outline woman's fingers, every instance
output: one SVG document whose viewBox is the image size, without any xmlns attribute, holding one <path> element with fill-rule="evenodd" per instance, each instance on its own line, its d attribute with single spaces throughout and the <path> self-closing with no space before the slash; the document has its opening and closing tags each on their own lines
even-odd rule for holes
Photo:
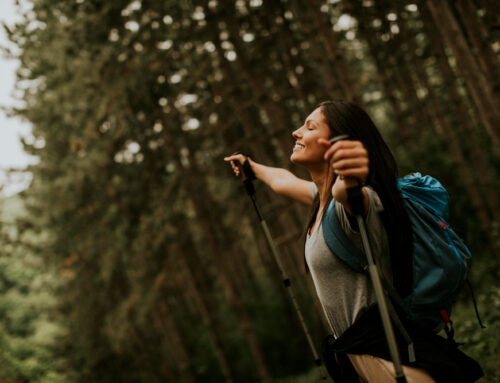
<svg viewBox="0 0 500 383">
<path fill-rule="evenodd" d="M 347 159 L 358 158 L 368 158 L 368 154 L 366 150 L 363 148 L 354 148 L 352 149 L 340 149 L 331 155 L 330 158 L 333 163 Z"/>
<path fill-rule="evenodd" d="M 342 171 L 338 170 L 335 170 L 335 174 L 341 178 L 341 179 L 350 178 L 355 178 L 363 182 L 365 182 L 366 179 L 368 175 L 368 169 L 366 168 L 353 168 L 346 170 Z"/>
<path fill-rule="evenodd" d="M 239 163 L 240 164 L 244 164 L 242 163 L 246 160 L 245 159 L 244 155 L 240 154 L 236 154 L 238 155 L 232 155 L 224 158 L 224 161 L 229 162 L 230 162 L 233 167 L 237 167 Z"/>
<path fill-rule="evenodd" d="M 325 160 L 331 159 L 332 155 L 334 161 L 339 159 L 343 157 L 347 157 L 362 156 L 367 155 L 366 150 L 363 145 L 360 141 L 350 141 L 345 140 L 337 142 L 327 149 L 324 155 Z"/>
<path fill-rule="evenodd" d="M 240 171 L 239 167 L 245 160 L 245 156 L 241 154 L 236 154 L 238 155 L 232 155 L 224 158 L 224 161 L 229 162 L 230 162 L 232 168 L 236 176 L 240 176 Z"/>
<path fill-rule="evenodd" d="M 335 173 L 343 178 L 346 177 L 354 177 L 363 181 L 367 178 L 369 171 L 369 162 L 368 153 L 360 141 L 351 141 L 343 140 L 335 143 L 328 148 L 324 154 L 324 158 L 330 161 Z"/>
<path fill-rule="evenodd" d="M 364 167 L 368 168 L 369 162 L 367 158 L 359 157 L 355 157 L 357 158 L 346 159 L 335 161 L 332 165 L 335 171 L 336 170 L 347 170 L 351 168 L 360 168 Z"/>
<path fill-rule="evenodd" d="M 234 154 L 236 155 L 231 155 L 224 158 L 224 161 L 229 162 L 235 161 L 244 162 L 245 158 L 243 154 Z"/>
<path fill-rule="evenodd" d="M 356 178 L 363 182 L 365 181 L 368 176 L 369 172 L 369 167 L 367 161 L 362 163 L 357 163 L 351 164 L 354 166 L 345 167 L 339 168 L 341 167 L 333 167 L 335 173 L 342 178 Z"/>
</svg>

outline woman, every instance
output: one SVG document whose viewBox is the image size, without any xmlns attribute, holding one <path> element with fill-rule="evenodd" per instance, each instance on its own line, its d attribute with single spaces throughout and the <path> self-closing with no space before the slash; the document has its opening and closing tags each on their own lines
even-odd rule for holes
<svg viewBox="0 0 500 383">
<path fill-rule="evenodd" d="M 369 277 L 366 273 L 357 273 L 332 254 L 325 241 L 321 227 L 325 212 L 333 198 L 337 202 L 331 214 L 336 214 L 345 233 L 358 248 L 362 250 L 361 241 L 347 196 L 347 189 L 361 183 L 365 185 L 362 189 L 364 214 L 375 256 L 384 266 L 385 275 L 404 298 L 410 291 L 412 284 L 412 234 L 410 224 L 400 195 L 396 187 L 397 166 L 394 158 L 369 116 L 359 107 L 351 103 L 340 101 L 328 101 L 320 104 L 306 119 L 303 125 L 292 133 L 296 141 L 291 157 L 291 161 L 306 168 L 310 174 L 312 182 L 298 178 L 287 170 L 265 166 L 248 159 L 256 177 L 268 185 L 273 191 L 310 205 L 311 209 L 306 228 L 305 258 L 332 334 L 324 346 L 326 366 L 335 381 L 359 381 L 357 375 L 365 382 L 394 382 L 394 369 L 387 352 L 378 314 L 374 308 L 376 301 Z M 422 368 L 403 366 L 408 382 L 431 382 L 436 381 Z M 239 175 L 239 167 L 247 158 L 239 154 L 224 158 L 232 164 L 235 174 Z M 384 231 L 386 233 L 390 258 L 384 264 L 382 260 Z M 350 140 L 343 140 L 330 144 L 329 139 L 342 134 L 348 135 Z M 427 366 L 424 361 L 414 366 Z"/>
</svg>

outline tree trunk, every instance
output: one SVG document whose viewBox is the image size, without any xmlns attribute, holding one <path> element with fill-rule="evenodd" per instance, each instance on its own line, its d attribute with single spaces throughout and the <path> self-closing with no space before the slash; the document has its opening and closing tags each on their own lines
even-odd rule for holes
<svg viewBox="0 0 500 383">
<path fill-rule="evenodd" d="M 457 0 L 454 3 L 460 14 L 462 22 L 466 27 L 470 42 L 475 53 L 481 68 L 486 78 L 490 85 L 496 100 L 500 100 L 500 89 L 499 62 L 489 43 L 488 32 L 484 29 L 482 20 L 480 19 L 474 4 L 469 0 Z"/>
<path fill-rule="evenodd" d="M 470 165 L 474 168 L 479 183 L 483 189 L 486 196 L 486 202 L 489 207 L 489 211 L 497 223 L 500 223 L 500 204 L 498 200 L 498 196 L 495 190 L 494 176 L 491 171 L 485 152 L 481 147 L 475 130 L 473 117 L 467 112 L 470 108 L 465 102 L 464 98 L 458 93 L 457 86 L 456 77 L 448 61 L 444 47 L 439 39 L 436 38 L 438 34 L 432 21 L 429 22 L 430 15 L 426 8 L 422 8 L 421 13 L 430 43 L 440 69 L 440 73 L 443 79 L 445 87 L 449 96 L 449 105 L 453 106 L 452 111 L 454 119 L 454 125 L 458 128 L 462 138 L 462 142 L 466 143 L 471 151 Z"/>
<path fill-rule="evenodd" d="M 409 115 L 405 111 L 395 86 L 394 85 L 397 81 L 394 72 L 391 67 L 387 65 L 386 59 L 383 48 L 377 39 L 374 31 L 369 27 L 371 20 L 364 13 L 362 4 L 355 2 L 349 3 L 348 12 L 358 20 L 358 32 L 367 42 L 367 46 L 370 54 L 374 61 L 377 69 L 377 74 L 380 78 L 387 99 L 392 108 L 397 126 L 397 130 L 400 131 L 398 141 L 405 143 L 409 138 L 410 134 L 409 129 Z"/>
<path fill-rule="evenodd" d="M 455 18 L 449 8 L 446 1 L 442 0 L 428 0 L 420 6 L 427 6 L 434 20 L 435 24 L 440 31 L 446 44 L 450 47 L 456 60 L 457 67 L 461 73 L 474 100 L 482 121 L 493 142 L 495 149 L 500 148 L 500 103 L 496 100 L 495 95 L 490 85 L 482 73 L 470 51 L 462 32 Z"/>
<path fill-rule="evenodd" d="M 156 312 L 152 314 L 155 321 L 160 323 L 160 325 L 164 327 L 164 330 L 158 332 L 168 339 L 170 349 L 180 373 L 182 381 L 191 382 L 196 382 L 191 370 L 192 366 L 188 351 L 187 351 L 182 337 L 177 327 L 175 320 L 171 314 L 171 310 L 166 307 L 166 301 L 156 303 L 157 305 Z"/>
<path fill-rule="evenodd" d="M 405 44 L 400 35 L 395 34 L 391 31 L 391 27 L 386 16 L 389 11 L 378 3 L 374 7 L 375 15 L 373 16 L 382 20 L 382 29 L 378 32 L 374 30 L 368 34 L 368 39 L 375 40 L 375 44 L 379 46 L 377 49 L 385 55 L 385 65 L 391 70 L 397 88 L 401 91 L 401 98 L 402 104 L 406 106 L 405 110 L 408 123 L 410 125 L 435 129 L 435 122 L 430 114 L 429 110 L 425 108 L 419 97 L 418 90 L 418 86 L 415 80 L 415 74 L 409 69 L 412 65 L 406 53 Z M 421 129 L 406 130 L 406 135 L 401 137 L 409 141 L 416 138 L 420 133 Z M 374 39 L 381 33 L 385 34 L 391 38 L 381 44 L 382 36 L 378 36 L 380 40 Z M 370 36 L 375 34 L 375 37 Z"/>
<path fill-rule="evenodd" d="M 497 41 L 500 39 L 500 3 L 496 0 L 482 0 L 481 2 L 486 14 L 484 17 L 486 24 L 495 36 Z"/>
<path fill-rule="evenodd" d="M 148 339 L 146 339 L 141 330 L 135 325 L 131 324 L 128 328 L 127 334 L 129 338 L 134 340 L 133 344 L 137 348 L 133 349 L 137 359 L 136 363 L 151 373 L 151 375 L 148 375 L 149 379 L 153 379 L 154 383 L 163 383 L 166 377 L 172 381 L 174 381 L 179 377 L 176 374 L 168 369 L 168 367 L 164 369 L 165 374 L 162 374 L 162 376 L 158 376 L 156 372 L 157 368 L 153 362 L 151 357 L 149 356 L 150 352 L 147 345 L 149 344 Z M 141 361 L 138 364 L 137 361 Z"/>
<path fill-rule="evenodd" d="M 334 63 L 334 67 L 338 74 L 337 79 L 338 77 L 344 93 L 348 101 L 351 101 L 364 108 L 364 106 L 361 94 L 353 79 L 352 73 L 349 68 L 349 65 L 345 59 L 345 55 L 341 50 L 329 19 L 327 15 L 320 10 L 320 3 L 316 0 L 306 0 L 304 6 L 306 6 L 308 11 L 320 37 L 322 44 L 327 54 Z"/>
<path fill-rule="evenodd" d="M 224 32 L 229 32 L 237 57 L 234 64 L 239 67 L 237 73 L 233 72 L 228 64 L 221 47 L 220 34 L 223 30 L 215 30 L 212 37 L 222 64 L 222 68 L 228 76 L 225 78 L 237 79 L 242 77 L 246 78 L 246 82 L 253 91 L 253 100 L 264 111 L 269 123 L 271 136 L 282 137 L 282 139 L 277 139 L 276 144 L 282 154 L 289 153 L 291 148 L 291 133 L 290 128 L 291 124 L 288 116 L 280 105 L 269 96 L 270 91 L 263 84 L 263 78 L 259 78 L 255 73 L 254 67 L 252 66 L 244 48 L 241 45 L 239 38 L 239 29 L 233 16 L 235 13 L 234 6 L 234 2 L 224 3 L 230 8 L 228 12 L 225 7 L 217 11 L 220 13 L 210 13 L 209 16 L 212 22 L 224 21 L 227 25 L 228 30 Z M 244 80 L 236 80 L 237 83 L 244 83 Z"/>
<path fill-rule="evenodd" d="M 232 375 L 229 362 L 226 358 L 223 348 L 215 327 L 216 320 L 213 316 L 212 312 L 207 307 L 206 300 L 204 296 L 203 290 L 198 288 L 196 280 L 193 275 L 192 267 L 196 267 L 191 264 L 188 257 L 182 255 L 187 252 L 180 251 L 177 244 L 172 244 L 173 248 L 178 250 L 174 251 L 175 257 L 173 257 L 178 264 L 177 270 L 182 274 L 186 287 L 194 301 L 195 305 L 203 320 L 208 330 L 209 336 L 214 349 L 215 355 L 225 379 L 225 381 L 230 383 L 235 382 L 235 380 Z M 187 224 L 186 222 L 182 226 L 186 228 Z M 193 250 L 186 253 L 190 254 Z"/>
<path fill-rule="evenodd" d="M 272 377 L 266 365 L 264 356 L 261 350 L 250 319 L 244 306 L 239 296 L 234 289 L 230 272 L 227 268 L 227 258 L 221 253 L 222 245 L 217 243 L 217 238 L 220 236 L 214 232 L 213 227 L 205 225 L 203 226 L 204 238 L 208 252 L 211 256 L 214 263 L 219 271 L 218 276 L 220 282 L 224 293 L 232 309 L 238 318 L 255 360 L 257 371 L 262 382 L 272 382 Z M 193 182 L 193 178 L 189 177 L 186 181 L 185 188 L 193 205 L 198 218 L 207 217 L 211 215 L 206 207 L 209 206 L 212 210 L 215 205 L 215 201 L 210 201 L 210 198 L 205 194 L 202 201 L 194 190 L 207 190 L 207 188 L 195 184 L 201 181 L 197 176 L 197 182 Z M 245 253 L 239 253 L 238 256 L 245 256 Z M 196 169 L 193 164 L 192 170 Z"/>
<path fill-rule="evenodd" d="M 303 6 L 299 0 L 291 0 L 291 6 L 294 16 L 297 18 L 298 22 L 306 37 L 306 41 L 310 44 L 311 54 L 311 58 L 314 63 L 318 65 L 319 71 L 322 78 L 322 87 L 315 92 L 319 97 L 315 100 L 328 99 L 339 99 L 344 97 L 345 93 L 342 92 L 337 85 L 339 81 L 336 76 L 333 67 L 333 63 L 328 59 L 328 55 L 325 56 L 324 48 L 319 40 L 317 36 L 317 29 L 313 28 L 314 24 L 313 15 L 309 14 L 309 12 L 304 12 Z M 323 87 L 324 87 L 327 93 L 323 93 Z"/>
<path fill-rule="evenodd" d="M 283 21 L 283 28 L 277 28 L 277 35 L 275 39 L 280 57 L 286 72 L 288 81 L 294 90 L 298 95 L 303 107 L 300 112 L 305 113 L 312 110 L 314 106 L 308 99 L 307 95 L 302 86 L 296 74 L 296 69 L 299 65 L 294 58 L 291 52 L 293 48 L 299 46 L 300 42 L 296 39 L 294 37 L 296 33 L 292 30 L 290 21 L 284 16 L 285 10 L 283 2 L 267 1 L 263 4 L 267 11 L 268 28 L 271 29 L 277 17 L 281 17 Z"/>
</svg>

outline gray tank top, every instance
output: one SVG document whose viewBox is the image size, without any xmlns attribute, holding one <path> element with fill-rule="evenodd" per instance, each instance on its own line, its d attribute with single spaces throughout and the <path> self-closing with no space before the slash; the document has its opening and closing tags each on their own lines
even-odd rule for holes
<svg viewBox="0 0 500 383">
<path fill-rule="evenodd" d="M 337 338 L 349 327 L 350 327 L 365 310 L 376 302 L 369 275 L 355 272 L 333 254 L 326 244 L 321 223 L 317 223 L 312 232 L 308 233 L 305 245 L 305 256 L 315 287 L 333 336 Z M 383 245 L 383 228 L 379 213 L 384 209 L 376 192 L 372 188 L 366 187 L 369 201 L 366 223 L 375 258 L 380 258 Z M 362 245 L 359 233 L 351 228 L 345 209 L 340 203 L 336 203 L 336 214 L 343 229 L 352 242 L 362 251 Z M 318 192 L 314 182 L 311 191 L 314 196 Z"/>
</svg>

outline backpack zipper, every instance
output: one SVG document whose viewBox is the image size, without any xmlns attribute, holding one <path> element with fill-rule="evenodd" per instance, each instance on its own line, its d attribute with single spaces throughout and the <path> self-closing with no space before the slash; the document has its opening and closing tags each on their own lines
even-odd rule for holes
<svg viewBox="0 0 500 383">
<path fill-rule="evenodd" d="M 450 235 L 447 227 L 445 223 L 438 219 L 437 221 L 443 229 L 448 242 L 450 244 L 454 251 L 459 261 L 460 269 L 460 276 L 452 293 L 454 293 L 458 288 L 463 278 L 464 271 L 464 267 L 462 258 L 459 253 Z"/>
</svg>

